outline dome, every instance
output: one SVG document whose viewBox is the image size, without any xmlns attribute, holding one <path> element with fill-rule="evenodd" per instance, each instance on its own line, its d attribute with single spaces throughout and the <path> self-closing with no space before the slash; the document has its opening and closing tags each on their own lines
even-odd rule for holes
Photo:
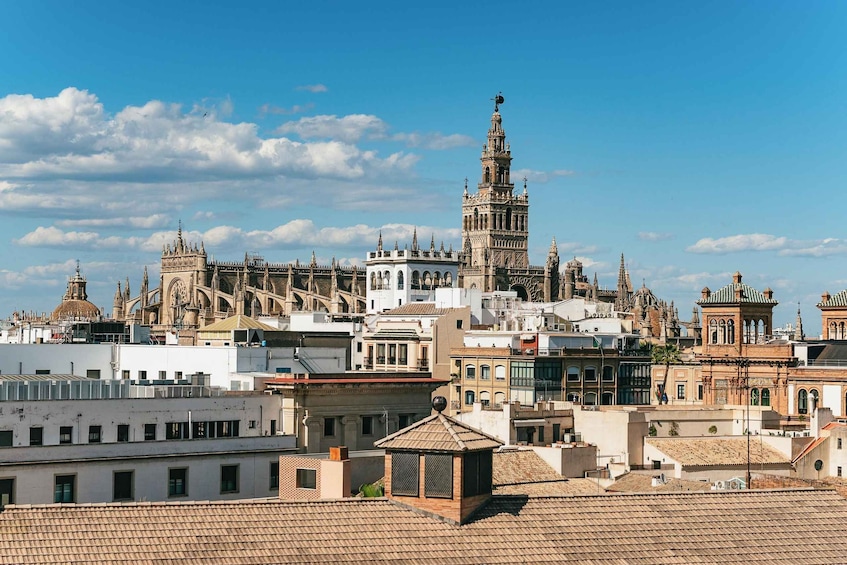
<svg viewBox="0 0 847 565">
<path fill-rule="evenodd" d="M 92 319 L 100 317 L 100 311 L 94 304 L 86 300 L 70 299 L 62 302 L 53 312 L 51 319 L 56 320 L 71 318 L 86 318 Z"/>
</svg>

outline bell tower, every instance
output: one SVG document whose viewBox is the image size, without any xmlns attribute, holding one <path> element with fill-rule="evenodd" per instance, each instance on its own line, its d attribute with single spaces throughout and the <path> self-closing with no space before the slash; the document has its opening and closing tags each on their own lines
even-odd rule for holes
<svg viewBox="0 0 847 565">
<path fill-rule="evenodd" d="M 525 268 L 529 267 L 528 252 L 528 195 L 525 178 L 523 194 L 515 194 L 510 172 L 512 157 L 503 127 L 499 107 L 505 100 L 499 93 L 494 99 L 495 105 L 490 127 L 481 155 L 481 178 L 475 194 L 468 194 L 466 182 L 462 208 L 462 238 L 466 253 L 463 286 L 467 288 L 476 286 L 484 291 L 496 290 L 495 281 L 498 269 Z"/>
</svg>

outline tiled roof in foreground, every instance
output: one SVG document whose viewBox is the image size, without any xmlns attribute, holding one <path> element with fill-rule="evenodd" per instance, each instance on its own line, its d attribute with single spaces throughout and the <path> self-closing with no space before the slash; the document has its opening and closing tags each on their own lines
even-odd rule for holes
<svg viewBox="0 0 847 565">
<path fill-rule="evenodd" d="M 33 564 L 77 563 L 130 564 L 177 563 L 226 564 L 292 563 L 311 564 L 340 563 L 559 563 L 659 565 L 733 563 L 756 564 L 843 563 L 847 550 L 847 502 L 833 491 L 809 490 L 718 492 L 533 498 L 496 495 L 468 525 L 455 526 L 382 498 L 310 502 L 250 501 L 233 502 L 26 506 L 10 507 L 0 514 L 0 563 Z"/>
<path fill-rule="evenodd" d="M 819 302 L 817 305 L 818 308 L 822 308 L 843 307 L 847 306 L 847 288 L 835 294 L 830 296 L 829 300 Z"/>
</svg>

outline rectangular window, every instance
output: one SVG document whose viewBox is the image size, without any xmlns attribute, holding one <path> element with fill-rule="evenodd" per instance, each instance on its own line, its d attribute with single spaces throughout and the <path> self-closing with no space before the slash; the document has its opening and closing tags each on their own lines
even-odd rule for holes
<svg viewBox="0 0 847 565">
<path fill-rule="evenodd" d="M 14 478 L 8 479 L 0 479 L 0 509 L 1 511 L 6 504 L 14 504 Z"/>
<path fill-rule="evenodd" d="M 414 415 L 410 414 L 399 414 L 399 429 L 403 429 L 411 425 L 414 421 Z"/>
<path fill-rule="evenodd" d="M 363 345 L 362 342 L 357 342 L 357 351 L 358 353 L 362 353 L 362 349 Z"/>
<path fill-rule="evenodd" d="M 463 465 L 463 484 L 462 489 L 464 498 L 481 494 L 487 494 L 491 492 L 492 482 L 492 451 L 478 451 L 474 452 L 465 453 Z"/>
<path fill-rule="evenodd" d="M 87 370 L 86 371 L 86 377 L 89 379 L 100 379 L 100 370 L 98 369 L 89 369 Z"/>
<path fill-rule="evenodd" d="M 553 430 L 553 436 L 552 441 L 557 442 L 561 441 L 562 440 L 561 429 L 561 424 L 557 424 L 555 422 L 552 426 Z"/>
<path fill-rule="evenodd" d="M 414 496 L 419 496 L 419 454 L 407 452 L 393 452 L 391 455 L 391 495 Z"/>
<path fill-rule="evenodd" d="M 177 380 L 182 380 L 183 378 L 183 372 L 181 371 L 175 371 L 174 375 L 174 379 Z"/>
<path fill-rule="evenodd" d="M 677 392 L 676 396 L 677 400 L 685 400 L 685 383 L 677 383 Z"/>
<path fill-rule="evenodd" d="M 397 348 L 396 344 L 390 344 L 388 350 L 388 364 L 396 364 L 396 354 Z"/>
<path fill-rule="evenodd" d="M 100 425 L 89 425 L 88 443 L 100 443 L 101 441 L 102 429 Z"/>
<path fill-rule="evenodd" d="M 480 368 L 480 378 L 483 380 L 490 380 L 491 376 L 491 372 L 490 367 L 489 365 L 482 365 Z"/>
<path fill-rule="evenodd" d="M 842 468 L 843 467 L 839 466 L 837 468 L 837 477 L 842 477 Z"/>
<path fill-rule="evenodd" d="M 2 430 L 0 433 L 0 447 L 12 447 L 13 443 L 13 430 Z"/>
<path fill-rule="evenodd" d="M 594 367 L 586 367 L 584 370 L 585 382 L 597 382 L 597 376 L 596 371 Z"/>
<path fill-rule="evenodd" d="M 221 421 L 215 422 L 215 437 L 238 437 L 239 433 L 239 420 L 234 420 L 232 421 Z"/>
<path fill-rule="evenodd" d="M 408 344 L 400 344 L 398 347 L 398 361 L 400 365 L 408 365 Z"/>
<path fill-rule="evenodd" d="M 542 444 L 545 442 L 544 435 L 544 427 L 543 425 L 538 427 L 538 436 L 537 441 Z"/>
<path fill-rule="evenodd" d="M 130 371 L 128 370 L 122 370 L 122 379 L 125 380 L 129 380 L 130 378 Z"/>
<path fill-rule="evenodd" d="M 270 462 L 269 475 L 269 490 L 278 490 L 279 486 L 279 461 Z"/>
<path fill-rule="evenodd" d="M 60 426 L 59 443 L 62 444 L 71 444 L 72 440 L 73 426 Z"/>
<path fill-rule="evenodd" d="M 129 442 L 129 425 L 125 424 L 119 424 L 117 427 L 117 442 Z"/>
<path fill-rule="evenodd" d="M 158 376 L 159 380 L 166 380 L 167 378 L 167 373 L 165 370 L 161 370 L 158 372 Z"/>
<path fill-rule="evenodd" d="M 188 468 L 172 468 L 168 470 L 168 494 L 170 497 L 185 496 L 188 494 L 187 484 Z"/>
<path fill-rule="evenodd" d="M 453 494 L 453 454 L 440 454 L 426 453 L 425 456 L 425 496 L 429 498 L 452 498 Z"/>
<path fill-rule="evenodd" d="M 456 320 L 456 329 L 463 329 L 463 320 L 459 319 L 460 320 Z"/>
<path fill-rule="evenodd" d="M 362 436 L 369 436 L 373 435 L 373 416 L 362 416 Z"/>
<path fill-rule="evenodd" d="M 39 446 L 43 445 L 43 427 L 30 427 L 30 436 L 29 445 L 34 446 Z"/>
<path fill-rule="evenodd" d="M 837 438 L 837 449 L 842 449 L 842 438 Z"/>
<path fill-rule="evenodd" d="M 580 378 L 579 369 L 576 367 L 569 367 L 567 371 L 567 382 L 579 382 Z"/>
<path fill-rule="evenodd" d="M 51 374 L 50 370 L 38 369 L 35 372 L 36 375 L 49 375 Z"/>
<path fill-rule="evenodd" d="M 605 382 L 614 382 L 614 367 L 606 365 L 604 365 L 602 371 L 602 380 Z"/>
<path fill-rule="evenodd" d="M 697 399 L 699 400 L 703 400 L 703 384 L 698 382 L 697 387 Z"/>
<path fill-rule="evenodd" d="M 115 471 L 113 475 L 113 501 L 133 500 L 134 498 L 133 471 Z"/>
<path fill-rule="evenodd" d="M 166 439 L 172 440 L 175 439 L 188 439 L 188 422 L 168 422 L 166 425 Z"/>
<path fill-rule="evenodd" d="M 474 380 L 476 375 L 476 367 L 472 365 L 467 365 L 465 371 L 465 375 L 466 379 L 470 380 Z"/>
<path fill-rule="evenodd" d="M 207 431 L 208 427 L 207 422 L 192 422 L 192 438 L 197 439 L 202 439 L 207 437 Z"/>
<path fill-rule="evenodd" d="M 152 441 L 156 440 L 156 423 L 144 424 L 144 437 L 145 441 Z"/>
<path fill-rule="evenodd" d="M 147 378 L 147 371 L 145 370 L 139 370 L 138 372 L 138 376 L 139 380 L 146 380 Z"/>
<path fill-rule="evenodd" d="M 238 477 L 239 473 L 239 465 L 222 465 L 220 473 L 220 494 L 235 493 L 239 491 Z"/>
<path fill-rule="evenodd" d="M 251 429 L 256 429 L 257 425 L 257 421 L 255 420 L 249 420 L 248 423 L 248 428 Z"/>
<path fill-rule="evenodd" d="M 385 364 L 385 356 L 386 348 L 385 344 L 377 344 L 377 358 L 376 362 L 380 364 Z"/>
<path fill-rule="evenodd" d="M 324 437 L 335 437 L 335 417 L 325 417 L 324 420 Z"/>
<path fill-rule="evenodd" d="M 317 475 L 316 469 L 304 469 L 298 468 L 296 471 L 296 488 L 316 490 L 317 486 L 316 474 Z"/>
<path fill-rule="evenodd" d="M 55 475 L 54 502 L 56 503 L 75 503 L 75 475 Z"/>
</svg>

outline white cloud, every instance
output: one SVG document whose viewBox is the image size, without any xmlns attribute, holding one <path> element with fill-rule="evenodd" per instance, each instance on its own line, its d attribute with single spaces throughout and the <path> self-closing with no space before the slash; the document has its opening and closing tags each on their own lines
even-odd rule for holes
<svg viewBox="0 0 847 565">
<path fill-rule="evenodd" d="M 686 251 L 693 253 L 702 253 L 717 254 L 748 251 L 761 251 L 778 250 L 784 248 L 788 242 L 787 237 L 779 237 L 767 234 L 742 234 L 724 237 L 715 239 L 711 238 L 703 238 L 699 240 L 693 245 L 686 248 Z"/>
<path fill-rule="evenodd" d="M 386 123 L 375 115 L 357 114 L 339 117 L 332 115 L 322 115 L 302 118 L 293 122 L 286 122 L 277 128 L 276 133 L 283 134 L 295 133 L 302 139 L 313 139 L 317 138 L 338 140 L 348 143 L 354 143 L 365 137 L 373 139 L 384 138 L 388 128 Z"/>
<path fill-rule="evenodd" d="M 547 183 L 557 178 L 572 176 L 577 173 L 574 171 L 561 169 L 549 171 L 539 171 L 531 169 L 517 169 L 511 171 L 511 178 L 514 183 L 526 178 L 529 183 L 538 183 L 542 184 Z"/>
<path fill-rule="evenodd" d="M 391 139 L 405 143 L 409 147 L 420 147 L 432 150 L 443 150 L 466 146 L 473 146 L 477 143 L 475 139 L 469 136 L 460 134 L 455 134 L 445 135 L 438 132 L 425 133 L 413 132 L 411 133 L 399 133 L 392 136 Z"/>
<path fill-rule="evenodd" d="M 328 89 L 325 85 L 318 83 L 319 84 L 305 85 L 296 86 L 296 90 L 301 91 L 307 91 L 313 93 L 323 93 L 328 91 Z"/>
<path fill-rule="evenodd" d="M 674 238 L 672 233 L 648 232 L 638 232 L 638 238 L 643 241 L 648 241 L 653 242 L 666 240 Z"/>
<path fill-rule="evenodd" d="M 166 227 L 172 223 L 170 216 L 163 214 L 155 214 L 148 216 L 126 217 L 83 219 L 72 219 L 60 220 L 55 223 L 62 227 L 89 227 L 93 228 L 112 227 L 127 227 L 149 229 Z"/>
<path fill-rule="evenodd" d="M 87 245 L 96 242 L 100 236 L 95 232 L 75 232 L 73 231 L 65 232 L 55 227 L 46 227 L 40 226 L 33 231 L 18 239 L 13 240 L 16 244 L 31 247 L 78 247 Z"/>
<path fill-rule="evenodd" d="M 779 255 L 788 256 L 822 257 L 827 256 L 847 253 L 847 241 L 842 239 L 830 238 L 813 241 L 793 241 L 790 247 L 779 251 Z"/>
<path fill-rule="evenodd" d="M 310 102 L 302 105 L 296 104 L 288 108 L 276 106 L 268 103 L 262 105 L 259 109 L 259 113 L 260 117 L 264 117 L 269 114 L 274 115 L 286 115 L 302 113 L 311 110 L 315 104 Z"/>
</svg>

